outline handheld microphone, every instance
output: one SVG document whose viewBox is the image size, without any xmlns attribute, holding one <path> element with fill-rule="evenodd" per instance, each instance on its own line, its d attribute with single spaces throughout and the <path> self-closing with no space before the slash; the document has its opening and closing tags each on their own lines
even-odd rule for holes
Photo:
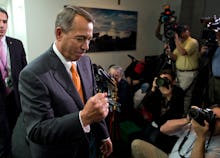
<svg viewBox="0 0 220 158">
<path fill-rule="evenodd" d="M 112 85 L 114 85 L 114 81 L 111 77 L 106 71 L 101 68 L 98 69 L 98 74 L 105 77 Z"/>
</svg>

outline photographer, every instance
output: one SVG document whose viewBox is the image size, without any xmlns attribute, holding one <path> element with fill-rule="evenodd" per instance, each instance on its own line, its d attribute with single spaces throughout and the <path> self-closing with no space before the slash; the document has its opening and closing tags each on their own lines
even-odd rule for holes
<svg viewBox="0 0 220 158">
<path fill-rule="evenodd" d="M 164 69 L 159 75 L 159 76 L 154 78 L 154 80 L 152 84 L 151 91 L 147 93 L 143 100 L 143 105 L 152 115 L 152 120 L 159 126 L 165 123 L 167 120 L 177 118 L 181 118 L 183 115 L 183 99 L 184 95 L 183 90 L 175 85 L 175 81 L 176 73 L 169 69 Z"/>
<path fill-rule="evenodd" d="M 148 117 L 148 119 L 144 121 L 143 127 L 143 131 L 136 133 L 134 133 L 131 137 L 132 140 L 137 138 L 146 140 L 147 141 L 152 143 L 160 148 L 164 151 L 166 152 L 170 152 L 174 143 L 175 143 L 176 139 L 175 137 L 170 137 L 161 133 L 159 129 L 160 129 L 160 126 L 164 124 L 167 120 L 174 119 L 182 118 L 184 113 L 184 107 L 183 103 L 184 99 L 184 95 L 183 90 L 175 85 L 175 73 L 169 69 L 164 69 L 159 76 L 154 79 L 151 90 L 147 93 L 143 100 L 143 108 L 147 111 L 150 116 L 151 113 L 151 117 Z M 166 143 L 166 147 L 160 143 L 162 142 Z"/>
<path fill-rule="evenodd" d="M 211 73 L 212 76 L 211 76 L 209 84 L 209 92 L 210 102 L 213 103 L 220 103 L 220 63 L 219 65 L 220 57 L 220 24 L 218 24 L 218 28 L 217 26 L 215 30 L 216 34 L 216 38 L 218 43 L 218 46 L 212 58 L 211 67 L 212 72 Z"/>
<path fill-rule="evenodd" d="M 211 108 L 211 112 L 204 115 L 210 115 L 211 119 L 203 119 L 204 126 L 199 124 L 195 119 L 191 119 L 190 123 L 188 118 L 177 119 L 168 121 L 160 128 L 161 132 L 171 135 L 178 135 L 179 138 L 172 150 L 168 155 L 156 147 L 149 143 L 138 139 L 133 141 L 131 146 L 132 148 L 132 154 L 134 158 L 191 158 L 220 158 L 220 143 L 219 145 L 220 139 L 220 105 L 213 105 Z M 209 129 L 213 126 L 214 127 L 213 131 Z M 196 108 L 198 107 L 193 107 Z M 167 144 L 162 144 L 165 145 Z"/>
<path fill-rule="evenodd" d="M 188 107 L 189 107 L 191 103 L 190 102 L 192 95 L 193 84 L 192 84 L 198 72 L 199 62 L 199 46 L 198 41 L 194 38 L 192 38 L 190 34 L 189 27 L 185 25 L 178 25 L 174 34 L 174 39 L 176 47 L 174 51 L 172 52 L 168 45 L 166 52 L 169 57 L 171 57 L 171 59 L 175 61 L 176 70 L 177 76 L 177 82 L 180 87 L 185 91 L 184 105 L 185 109 L 185 113 L 187 113 Z"/>
<path fill-rule="evenodd" d="M 213 104 L 218 103 L 220 102 L 220 78 L 219 80 L 220 74 L 220 64 L 219 66 L 220 57 L 219 48 L 220 34 L 219 29 L 220 31 L 220 19 L 215 16 L 211 17 L 201 17 L 200 22 L 204 25 L 201 33 L 200 42 L 200 49 L 199 66 L 198 75 L 197 75 L 192 97 L 191 104 L 192 105 L 209 105 Z"/>
</svg>

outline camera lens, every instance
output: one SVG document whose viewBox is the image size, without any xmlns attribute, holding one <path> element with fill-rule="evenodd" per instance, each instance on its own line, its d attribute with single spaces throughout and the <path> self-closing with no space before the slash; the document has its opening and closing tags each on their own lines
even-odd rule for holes
<svg viewBox="0 0 220 158">
<path fill-rule="evenodd" d="M 157 78 L 156 81 L 157 86 L 159 86 L 159 87 L 164 85 L 165 83 L 164 79 L 162 78 Z"/>
<path fill-rule="evenodd" d="M 198 122 L 199 124 L 204 126 L 205 125 L 204 122 L 205 118 L 206 118 L 202 110 L 200 109 L 191 108 L 188 113 L 190 118 L 191 118 Z"/>
<path fill-rule="evenodd" d="M 192 108 L 190 109 L 188 115 L 189 113 L 189 117 L 194 119 L 198 117 L 199 115 L 199 110 L 197 109 Z"/>
<path fill-rule="evenodd" d="M 165 87 L 169 88 L 170 80 L 166 78 L 164 78 L 158 77 L 156 80 L 156 85 L 159 87 Z"/>
</svg>

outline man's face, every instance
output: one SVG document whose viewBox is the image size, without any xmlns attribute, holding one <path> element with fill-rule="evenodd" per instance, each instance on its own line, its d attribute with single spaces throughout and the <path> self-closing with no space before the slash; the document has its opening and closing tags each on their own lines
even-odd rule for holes
<svg viewBox="0 0 220 158">
<path fill-rule="evenodd" d="M 8 24 L 8 19 L 6 14 L 1 12 L 0 13 L 0 37 L 1 39 L 4 35 L 5 36 L 7 30 Z"/>
<path fill-rule="evenodd" d="M 214 135 L 220 135 L 220 108 L 216 108 L 218 107 L 212 109 L 212 110 L 216 116 L 216 120 L 215 129 Z"/>
<path fill-rule="evenodd" d="M 171 84 L 169 86 L 169 88 L 168 88 L 164 86 L 160 86 L 159 89 L 160 90 L 162 94 L 166 95 L 172 93 L 172 88 L 171 87 L 172 81 L 172 77 L 168 74 L 161 74 L 160 76 L 161 78 L 165 78 L 169 80 Z"/>
<path fill-rule="evenodd" d="M 189 30 L 186 30 L 182 32 L 179 37 L 184 41 L 189 37 Z"/>
<path fill-rule="evenodd" d="M 109 73 L 118 83 L 121 79 L 121 75 L 119 70 L 116 70 L 112 68 L 110 68 Z"/>
<path fill-rule="evenodd" d="M 74 26 L 69 32 L 65 32 L 60 28 L 56 28 L 56 37 L 57 39 L 56 44 L 58 49 L 66 59 L 70 61 L 74 61 L 78 60 L 81 56 L 83 56 L 85 52 L 89 49 L 89 44 L 93 34 L 93 24 L 92 22 L 88 22 L 85 18 L 79 15 L 76 15 L 74 20 L 73 21 L 73 26 Z"/>
</svg>

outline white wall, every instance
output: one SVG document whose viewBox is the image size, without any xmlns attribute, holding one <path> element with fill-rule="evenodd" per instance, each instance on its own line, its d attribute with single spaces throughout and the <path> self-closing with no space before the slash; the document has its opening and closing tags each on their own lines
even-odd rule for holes
<svg viewBox="0 0 220 158">
<path fill-rule="evenodd" d="M 30 61 L 37 57 L 47 49 L 48 49 L 54 40 L 54 23 L 56 15 L 61 8 L 66 4 L 72 4 L 86 7 L 103 8 L 108 9 L 125 10 L 138 11 L 137 49 L 134 51 L 106 52 L 92 53 L 87 54 L 92 58 L 93 62 L 102 66 L 106 68 L 111 64 L 118 64 L 125 68 L 130 62 L 130 60 L 127 56 L 127 54 L 132 55 L 138 59 L 144 58 L 144 56 L 158 54 L 162 53 L 162 44 L 154 35 L 154 31 L 160 14 L 163 10 L 162 6 L 166 3 L 170 3 L 172 10 L 175 10 L 178 17 L 181 5 L 181 0 L 171 0 L 167 1 L 163 0 L 121 0 L 121 4 L 118 6 L 118 0 L 25 0 L 26 23 L 27 33 L 27 53 Z"/>
</svg>

